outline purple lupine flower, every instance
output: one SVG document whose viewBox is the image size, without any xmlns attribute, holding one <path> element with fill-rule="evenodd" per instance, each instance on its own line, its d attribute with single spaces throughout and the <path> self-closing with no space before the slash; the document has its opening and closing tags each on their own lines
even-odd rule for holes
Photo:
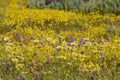
<svg viewBox="0 0 120 80">
<path fill-rule="evenodd" d="M 106 61 L 106 57 L 104 56 L 100 56 L 102 60 L 102 61 Z"/>
<path fill-rule="evenodd" d="M 39 72 L 35 71 L 34 74 L 36 78 L 39 78 Z"/>
<path fill-rule="evenodd" d="M 102 41 L 103 40 L 99 39 L 98 38 L 97 43 L 102 43 Z"/>
<path fill-rule="evenodd" d="M 72 47 L 71 43 L 69 42 L 67 45 L 71 47 Z"/>
<path fill-rule="evenodd" d="M 1 77 L 0 80 L 3 80 Z"/>
<path fill-rule="evenodd" d="M 18 76 L 17 75 L 16 80 L 20 80 L 20 76 Z"/>
<path fill-rule="evenodd" d="M 34 66 L 35 61 L 31 61 L 31 67 L 35 67 Z"/>
<path fill-rule="evenodd" d="M 49 57 L 48 57 L 46 61 L 47 64 L 50 64 L 51 61 Z"/>
<path fill-rule="evenodd" d="M 39 66 L 42 67 L 44 66 L 41 62 Z"/>
<path fill-rule="evenodd" d="M 23 46 L 23 43 L 21 42 L 20 41 L 20 46 L 24 47 Z"/>
<path fill-rule="evenodd" d="M 80 40 L 81 45 L 82 45 L 86 44 L 85 40 L 82 38 Z"/>
<path fill-rule="evenodd" d="M 111 60 L 114 60 L 115 58 L 115 56 L 113 56 L 112 55 Z"/>
<path fill-rule="evenodd" d="M 109 42 L 111 39 L 112 38 L 108 37 L 105 39 Z"/>
<path fill-rule="evenodd" d="M 89 39 L 89 42 L 92 43 L 92 39 Z"/>
<path fill-rule="evenodd" d="M 75 40 L 74 36 L 73 38 L 72 36 L 70 39 L 70 42 L 74 42 Z"/>
<path fill-rule="evenodd" d="M 27 44 L 28 42 L 28 40 L 25 36 L 24 38 L 24 43 Z"/>
</svg>

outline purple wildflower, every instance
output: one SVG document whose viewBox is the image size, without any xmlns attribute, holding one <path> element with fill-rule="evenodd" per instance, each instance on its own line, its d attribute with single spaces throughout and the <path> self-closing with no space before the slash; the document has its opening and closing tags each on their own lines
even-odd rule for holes
<svg viewBox="0 0 120 80">
<path fill-rule="evenodd" d="M 82 38 L 80 40 L 81 45 L 82 45 L 86 44 L 85 40 Z"/>
<path fill-rule="evenodd" d="M 28 40 L 25 36 L 24 38 L 24 43 L 27 44 L 28 42 Z"/>
<path fill-rule="evenodd" d="M 105 39 L 109 42 L 111 39 L 112 38 L 108 37 Z"/>
<path fill-rule="evenodd" d="M 17 75 L 16 80 L 20 80 L 20 76 L 18 76 Z"/>
<path fill-rule="evenodd" d="M 71 47 L 72 47 L 71 43 L 66 44 Z"/>
<path fill-rule="evenodd" d="M 41 62 L 39 66 L 42 67 L 43 67 L 43 64 Z"/>
<path fill-rule="evenodd" d="M 74 36 L 73 38 L 72 36 L 70 39 L 70 42 L 74 42 L 75 40 Z"/>
<path fill-rule="evenodd" d="M 112 55 L 111 60 L 114 60 L 116 58 L 113 56 Z"/>
<path fill-rule="evenodd" d="M 49 57 L 48 57 L 46 61 L 47 64 L 50 64 L 50 60 L 51 61 Z"/>
<path fill-rule="evenodd" d="M 0 80 L 3 80 L 1 77 Z"/>
<path fill-rule="evenodd" d="M 102 43 L 102 40 L 100 39 L 97 40 L 98 43 Z"/>
<path fill-rule="evenodd" d="M 32 61 L 31 62 L 31 67 L 34 67 L 34 63 L 36 62 Z"/>
<path fill-rule="evenodd" d="M 39 78 L 39 72 L 35 71 L 34 74 L 36 78 Z"/>
</svg>

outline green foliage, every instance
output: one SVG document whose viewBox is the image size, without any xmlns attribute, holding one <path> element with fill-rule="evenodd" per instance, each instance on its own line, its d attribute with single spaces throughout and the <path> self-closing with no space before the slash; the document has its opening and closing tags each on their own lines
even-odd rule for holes
<svg viewBox="0 0 120 80">
<path fill-rule="evenodd" d="M 48 5 L 45 4 L 45 0 L 29 0 L 31 1 L 27 2 L 27 7 L 32 8 L 41 8 L 39 9 L 43 8 L 41 9 L 46 8 L 55 9 L 64 10 L 71 11 L 80 12 L 87 13 L 91 12 L 100 11 L 102 14 L 107 13 L 112 13 L 119 14 L 120 12 L 120 0 L 63 0 L 62 2 L 54 1 L 50 4 Z"/>
<path fill-rule="evenodd" d="M 120 12 L 120 0 L 89 0 L 89 2 L 85 3 L 82 4 L 80 8 L 81 11 L 85 13 L 93 12 L 96 11 L 100 11 L 102 13 L 112 13 L 119 14 Z"/>
<path fill-rule="evenodd" d="M 41 9 L 46 7 L 45 4 L 45 0 L 27 0 L 27 5 L 26 3 L 27 7 L 32 8 L 40 8 Z"/>
<path fill-rule="evenodd" d="M 82 0 L 74 0 L 76 1 L 72 0 L 63 0 L 62 2 L 54 0 L 51 4 L 47 5 L 45 4 L 45 0 L 31 0 L 27 2 L 27 7 L 32 8 L 41 8 L 39 9 L 44 8 L 57 9 L 58 9 L 62 10 L 60 9 L 65 10 L 70 10 L 77 9 L 77 8 L 79 5 L 81 1 Z"/>
</svg>

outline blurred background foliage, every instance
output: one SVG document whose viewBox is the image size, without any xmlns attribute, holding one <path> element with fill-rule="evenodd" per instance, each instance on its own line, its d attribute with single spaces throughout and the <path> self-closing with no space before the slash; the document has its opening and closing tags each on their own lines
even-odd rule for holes
<svg viewBox="0 0 120 80">
<path fill-rule="evenodd" d="M 79 12 L 88 13 L 98 11 L 103 14 L 106 13 L 112 13 L 119 14 L 120 12 L 120 0 L 27 0 L 26 6 L 30 8 L 37 8 L 41 9 L 45 8 L 56 9 L 63 10 L 72 11 Z"/>
</svg>

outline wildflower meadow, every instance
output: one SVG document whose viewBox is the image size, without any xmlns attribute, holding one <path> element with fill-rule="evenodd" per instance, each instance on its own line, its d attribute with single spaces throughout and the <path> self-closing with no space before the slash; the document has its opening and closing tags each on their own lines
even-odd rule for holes
<svg viewBox="0 0 120 80">
<path fill-rule="evenodd" d="M 0 80 L 120 80 L 120 15 L 115 13 L 107 13 L 101 14 L 100 10 L 92 11 L 88 13 L 84 13 L 81 9 L 80 12 L 71 11 L 56 9 L 52 9 L 48 8 L 40 9 L 33 6 L 32 8 L 27 7 L 30 0 L 0 0 L 0 5 L 1 3 L 0 10 Z M 74 10 L 76 9 L 71 8 Z"/>
</svg>

